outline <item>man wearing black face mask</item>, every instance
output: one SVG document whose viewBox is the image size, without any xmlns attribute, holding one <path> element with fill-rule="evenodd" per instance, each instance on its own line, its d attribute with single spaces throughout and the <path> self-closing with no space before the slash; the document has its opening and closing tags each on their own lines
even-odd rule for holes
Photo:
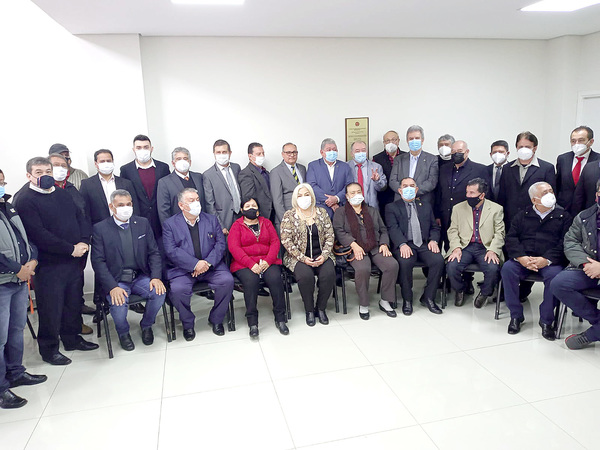
<svg viewBox="0 0 600 450">
<path fill-rule="evenodd" d="M 450 227 L 448 231 L 449 243 L 452 252 L 448 258 L 447 270 L 452 287 L 456 290 L 455 306 L 463 306 L 465 299 L 465 284 L 463 280 L 463 271 L 471 263 L 477 263 L 485 276 L 480 292 L 475 299 L 474 304 L 476 308 L 482 308 L 492 294 L 500 273 L 500 260 L 503 256 L 502 249 L 504 242 L 505 231 L 503 217 L 503 210 L 501 206 L 485 198 L 489 186 L 483 178 L 476 178 L 468 181 L 466 189 L 466 201 L 460 203 L 453 208 Z"/>
<path fill-rule="evenodd" d="M 39 319 L 38 346 L 43 360 L 54 365 L 66 365 L 72 361 L 59 352 L 59 335 L 63 343 L 66 351 L 98 349 L 98 344 L 85 341 L 79 335 L 82 329 L 81 304 L 82 279 L 79 259 L 88 251 L 88 244 L 91 231 L 88 222 L 69 194 L 62 189 L 56 189 L 52 175 L 52 165 L 47 158 L 36 157 L 27 162 L 27 177 L 30 183 L 29 188 L 18 198 L 17 209 L 23 212 L 21 216 L 24 227 L 31 241 L 37 246 L 39 253 L 39 263 L 34 280 Z"/>
</svg>

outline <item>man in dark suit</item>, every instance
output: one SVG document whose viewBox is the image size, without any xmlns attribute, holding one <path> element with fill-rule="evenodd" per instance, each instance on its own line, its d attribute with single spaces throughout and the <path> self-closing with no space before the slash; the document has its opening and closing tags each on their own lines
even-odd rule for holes
<svg viewBox="0 0 600 450">
<path fill-rule="evenodd" d="M 593 130 L 586 126 L 580 126 L 573 130 L 570 137 L 571 151 L 558 156 L 556 167 L 557 171 L 557 203 L 570 212 L 575 215 L 585 208 L 593 205 L 595 194 L 595 182 L 600 178 L 600 171 L 598 163 L 600 155 L 591 148 L 594 141 Z M 583 171 L 589 164 L 591 168 L 588 172 Z M 590 197 L 590 202 L 586 201 L 583 197 Z M 578 188 L 581 183 L 582 189 Z"/>
<path fill-rule="evenodd" d="M 500 188 L 500 182 L 503 170 L 508 165 L 509 147 L 507 142 L 503 140 L 499 140 L 492 143 L 491 146 L 490 156 L 493 161 L 493 163 L 487 166 L 488 179 L 490 182 L 490 188 L 489 199 L 493 201 L 497 201 Z"/>
<path fill-rule="evenodd" d="M 441 255 L 438 243 L 440 236 L 440 228 L 434 217 L 432 206 L 416 197 L 418 193 L 418 187 L 414 179 L 408 177 L 400 180 L 400 191 L 401 199 L 388 205 L 386 209 L 387 223 L 392 244 L 392 253 L 399 263 L 399 279 L 403 300 L 402 312 L 406 315 L 410 315 L 413 311 L 412 303 L 413 299 L 413 269 L 417 262 L 423 262 L 428 269 L 426 285 L 420 300 L 425 305 L 434 313 L 442 313 L 435 301 L 439 281 L 444 268 L 444 260 Z"/>
<path fill-rule="evenodd" d="M 306 168 L 301 164 L 297 163 L 298 155 L 297 146 L 292 143 L 288 143 L 283 146 L 282 151 L 283 161 L 270 171 L 270 187 L 276 219 L 275 225 L 277 230 L 285 212 L 293 207 L 291 201 L 294 189 L 301 183 L 305 182 L 306 178 Z"/>
<path fill-rule="evenodd" d="M 238 179 L 242 198 L 253 198 L 257 201 L 259 209 L 263 217 L 267 218 L 273 222 L 274 218 L 273 200 L 270 189 L 270 175 L 264 166 L 265 158 L 265 154 L 263 146 L 256 141 L 248 145 L 248 153 L 249 163 L 239 174 Z"/>
<path fill-rule="evenodd" d="M 409 153 L 402 155 L 395 160 L 392 170 L 389 182 L 390 189 L 395 192 L 395 200 L 401 199 L 400 191 L 400 180 L 407 177 L 413 178 L 420 189 L 420 199 L 433 204 L 434 198 L 434 191 L 438 183 L 438 163 L 437 158 L 433 155 L 423 151 L 424 133 L 423 129 L 417 125 L 413 125 L 407 130 L 406 137 L 409 147 Z"/>
<path fill-rule="evenodd" d="M 133 184 L 135 195 L 139 204 L 140 216 L 144 217 L 149 220 L 155 238 L 160 246 L 161 227 L 157 207 L 157 189 L 158 181 L 163 177 L 169 175 L 169 168 L 167 164 L 152 158 L 153 147 L 149 138 L 143 135 L 137 135 L 133 141 L 133 151 L 135 155 L 135 160 L 119 168 L 121 177 L 130 180 Z"/>
<path fill-rule="evenodd" d="M 184 337 L 188 342 L 195 338 L 194 324 L 195 316 L 191 310 L 190 302 L 193 285 L 198 281 L 206 281 L 214 292 L 215 302 L 208 319 L 216 335 L 222 336 L 224 332 L 223 322 L 233 290 L 234 280 L 224 260 L 226 244 L 220 224 L 215 216 L 201 212 L 198 193 L 195 189 L 187 188 L 180 192 L 178 197 L 181 213 L 173 216 L 164 222 L 163 236 L 165 252 L 170 263 L 167 274 L 170 282 L 170 298 L 179 313 L 184 329 Z"/>
<path fill-rule="evenodd" d="M 200 198 L 201 206 L 206 207 L 204 195 L 203 180 L 202 174 L 189 170 L 192 162 L 191 156 L 189 150 L 183 147 L 176 147 L 172 153 L 172 164 L 174 168 L 172 173 L 162 178 L 158 181 L 157 194 L 157 199 L 158 213 L 161 224 L 168 218 L 179 213 L 177 195 L 185 188 L 197 189 Z"/>
<path fill-rule="evenodd" d="M 538 146 L 538 139 L 533 133 L 526 131 L 519 134 L 516 139 L 517 158 L 504 169 L 500 181 L 500 187 L 497 202 L 504 207 L 504 218 L 507 232 L 509 231 L 512 220 L 519 211 L 524 210 L 530 206 L 531 202 L 528 191 L 534 183 L 543 181 L 551 185 L 552 189 L 556 189 L 556 177 L 553 165 L 538 158 L 535 154 Z"/>
<path fill-rule="evenodd" d="M 327 138 L 322 141 L 320 151 L 322 158 L 309 163 L 307 171 L 307 181 L 313 188 L 318 206 L 326 209 L 330 218 L 338 207 L 344 204 L 346 199 L 346 186 L 353 181 L 353 175 L 350 166 L 345 162 L 338 160 L 338 156 L 337 145 L 333 139 Z"/>
<path fill-rule="evenodd" d="M 452 135 L 444 134 L 438 138 L 437 144 L 438 152 L 438 168 L 440 171 L 443 165 L 452 164 L 451 153 L 451 148 L 455 141 L 455 139 Z"/>
<path fill-rule="evenodd" d="M 135 347 L 129 332 L 129 325 L 127 321 L 128 302 L 131 294 L 136 294 L 146 299 L 147 303 L 143 317 L 140 323 L 143 344 L 150 345 L 155 341 L 152 329 L 157 314 L 165 301 L 166 289 L 161 280 L 162 268 L 161 256 L 148 220 L 142 217 L 133 216 L 132 198 L 129 192 L 122 190 L 116 190 L 111 193 L 110 211 L 114 214 L 93 226 L 92 252 L 91 259 L 92 265 L 110 305 L 110 313 L 113 318 L 121 346 L 125 351 L 132 351 Z"/>
<path fill-rule="evenodd" d="M 217 140 L 213 145 L 213 153 L 216 161 L 214 165 L 208 169 L 203 173 L 203 177 L 206 207 L 206 213 L 216 215 L 224 235 L 227 235 L 232 224 L 239 217 L 241 197 L 240 187 L 237 181 L 241 170 L 239 165 L 229 161 L 232 153 L 228 142 L 224 140 Z"/>
<path fill-rule="evenodd" d="M 395 158 L 401 154 L 405 153 L 399 149 L 399 136 L 397 132 L 391 130 L 384 134 L 383 139 L 384 150 L 381 152 L 373 156 L 373 161 L 381 165 L 384 174 L 388 183 L 390 178 L 393 165 Z M 385 211 L 386 205 L 394 201 L 394 193 L 389 189 L 385 189 L 377 192 L 380 214 L 385 221 Z"/>
</svg>

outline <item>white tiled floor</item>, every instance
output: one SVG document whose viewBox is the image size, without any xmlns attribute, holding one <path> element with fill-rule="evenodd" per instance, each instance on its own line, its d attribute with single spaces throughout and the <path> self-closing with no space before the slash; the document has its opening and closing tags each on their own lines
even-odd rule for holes
<svg viewBox="0 0 600 450">
<path fill-rule="evenodd" d="M 26 367 L 32 373 L 47 373 L 49 381 L 37 386 L 14 389 L 30 401 L 23 409 L 0 411 L 0 446 L 1 450 L 26 449 L 147 449 L 212 448 L 235 449 L 462 449 L 599 449 L 595 406 L 600 400 L 600 345 L 576 352 L 567 350 L 563 341 L 548 342 L 542 339 L 537 324 L 541 285 L 535 285 L 530 303 L 525 304 L 526 323 L 518 336 L 507 335 L 508 316 L 504 307 L 500 321 L 493 320 L 493 305 L 475 311 L 470 303 L 461 308 L 454 307 L 452 294 L 444 314 L 437 317 L 416 303 L 413 316 L 389 319 L 376 308 L 376 292 L 369 322 L 359 320 L 356 294 L 348 283 L 349 315 L 335 314 L 332 300 L 329 307 L 330 326 L 307 327 L 296 287 L 291 296 L 293 313 L 289 337 L 281 336 L 274 327 L 268 299 L 260 299 L 260 340 L 249 340 L 241 295 L 236 293 L 237 330 L 218 338 L 205 323 L 210 305 L 206 299 L 195 299 L 197 338 L 191 343 L 183 339 L 179 322 L 177 341 L 167 344 L 161 314 L 157 320 L 155 345 L 146 348 L 141 342 L 137 315 L 130 313 L 135 352 L 123 352 L 116 341 L 115 358 L 109 361 L 104 338 L 99 340 L 101 349 L 94 352 L 66 352 L 74 361 L 67 367 L 53 367 L 41 362 L 34 342 L 26 329 Z M 562 337 L 587 327 L 569 317 Z M 419 277 L 414 283 L 419 291 L 423 280 Z"/>
</svg>

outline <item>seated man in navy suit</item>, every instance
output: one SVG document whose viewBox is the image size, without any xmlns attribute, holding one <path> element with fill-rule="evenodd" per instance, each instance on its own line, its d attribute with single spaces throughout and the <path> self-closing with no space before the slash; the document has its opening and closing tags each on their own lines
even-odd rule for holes
<svg viewBox="0 0 600 450">
<path fill-rule="evenodd" d="M 111 194 L 109 207 L 113 215 L 93 226 L 92 254 L 91 259 L 93 268 L 110 304 L 110 310 L 123 350 L 132 351 L 135 347 L 130 335 L 127 316 L 129 297 L 132 293 L 146 299 L 147 303 L 141 322 L 142 341 L 146 345 L 151 345 L 154 340 L 152 328 L 157 314 L 165 300 L 166 289 L 161 280 L 162 264 L 160 253 L 149 221 L 143 217 L 133 216 L 132 195 L 126 190 L 118 189 Z"/>
<path fill-rule="evenodd" d="M 163 240 L 165 252 L 171 264 L 167 273 L 170 284 L 170 299 L 178 311 L 184 328 L 184 337 L 188 342 L 195 338 L 194 322 L 196 317 L 191 310 L 190 301 L 194 284 L 198 281 L 206 281 L 214 292 L 215 303 L 209 315 L 208 321 L 216 335 L 222 336 L 224 332 L 223 322 L 228 308 L 228 304 L 233 292 L 234 280 L 227 266 L 223 261 L 226 249 L 226 241 L 221 227 L 216 216 L 202 212 L 198 192 L 190 187 L 181 191 L 178 196 L 178 204 L 182 213 L 171 217 L 163 223 Z"/>
</svg>

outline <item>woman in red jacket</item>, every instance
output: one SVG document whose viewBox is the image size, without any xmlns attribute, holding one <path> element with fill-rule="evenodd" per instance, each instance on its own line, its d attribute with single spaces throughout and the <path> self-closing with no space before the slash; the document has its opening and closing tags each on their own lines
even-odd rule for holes
<svg viewBox="0 0 600 450">
<path fill-rule="evenodd" d="M 251 338 L 255 338 L 259 336 L 257 301 L 260 281 L 264 280 L 271 294 L 276 325 L 281 334 L 286 335 L 290 333 L 286 323 L 286 317 L 283 285 L 281 277 L 281 267 L 282 261 L 278 257 L 280 242 L 275 229 L 271 222 L 266 218 L 260 217 L 256 200 L 252 198 L 242 199 L 241 217 L 232 224 L 228 237 L 228 247 L 233 259 L 229 270 L 242 282 L 246 309 L 246 316 L 250 329 L 249 333 Z"/>
</svg>

